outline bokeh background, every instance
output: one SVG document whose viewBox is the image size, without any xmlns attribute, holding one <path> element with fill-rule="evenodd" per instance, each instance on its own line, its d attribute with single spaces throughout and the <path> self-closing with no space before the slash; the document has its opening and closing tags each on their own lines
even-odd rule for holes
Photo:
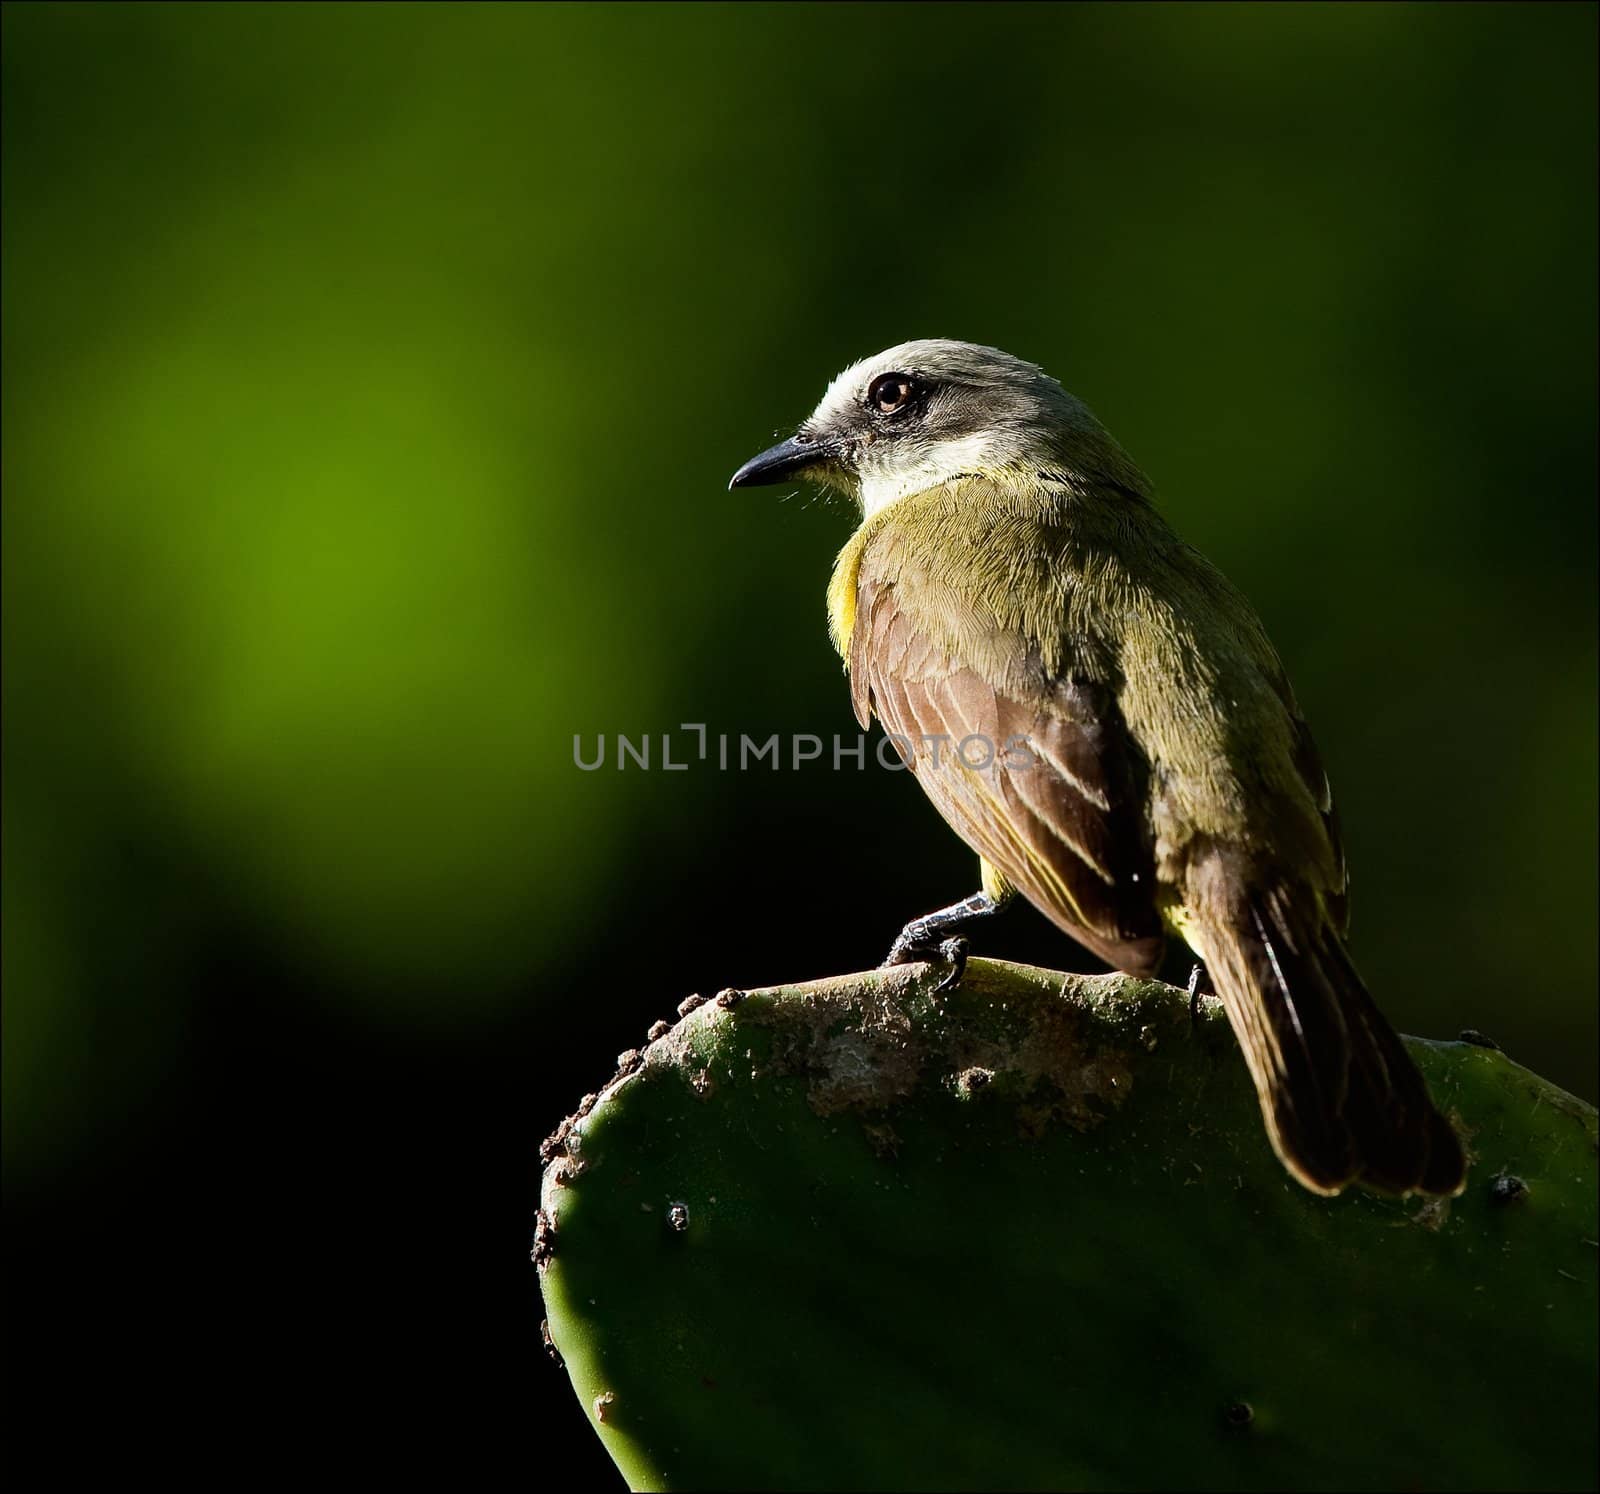
<svg viewBox="0 0 1600 1494">
<path fill-rule="evenodd" d="M 573 734 L 855 732 L 821 596 L 850 516 L 800 493 L 724 491 L 730 470 L 803 415 L 838 367 L 914 335 L 985 340 L 1042 362 L 1089 402 L 1154 477 L 1172 520 L 1259 604 L 1316 728 L 1340 798 L 1355 875 L 1356 957 L 1400 1026 L 1439 1036 L 1473 1025 L 1575 1092 L 1596 1096 L 1596 10 L 1590 6 L 9 6 L 3 36 L 4 1144 L 11 1450 L 64 1480 L 128 1467 L 237 1481 L 301 1471 L 525 1482 L 615 1479 L 540 1342 L 529 1246 L 540 1136 L 687 992 L 834 973 L 877 961 L 904 918 L 971 890 L 971 860 L 903 776 L 874 771 L 576 771 Z M 984 951 L 1094 968 L 1028 910 L 982 934 Z"/>
</svg>

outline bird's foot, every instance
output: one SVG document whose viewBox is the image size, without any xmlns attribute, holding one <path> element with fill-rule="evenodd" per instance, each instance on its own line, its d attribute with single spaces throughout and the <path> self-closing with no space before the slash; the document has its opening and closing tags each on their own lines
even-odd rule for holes
<svg viewBox="0 0 1600 1494">
<path fill-rule="evenodd" d="M 1193 965 L 1187 984 L 1187 993 L 1189 997 L 1189 1014 L 1192 1027 L 1198 1024 L 1201 1000 L 1205 996 L 1215 994 L 1204 965 L 1198 962 Z"/>
<path fill-rule="evenodd" d="M 907 963 L 924 962 L 940 977 L 928 994 L 939 995 L 959 984 L 964 975 L 969 949 L 969 940 L 960 936 L 951 936 L 931 945 L 906 936 L 912 931 L 907 930 L 895 942 L 882 968 L 888 968 Z"/>
</svg>

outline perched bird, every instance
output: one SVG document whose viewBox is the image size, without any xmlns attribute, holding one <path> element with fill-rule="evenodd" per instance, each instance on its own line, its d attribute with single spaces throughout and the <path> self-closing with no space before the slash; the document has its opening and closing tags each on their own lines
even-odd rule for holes
<svg viewBox="0 0 1600 1494">
<path fill-rule="evenodd" d="M 1281 663 L 1250 604 L 1208 561 L 1176 536 L 1152 504 L 1151 484 L 1085 406 L 1037 366 L 987 346 L 924 339 L 896 346 L 843 372 L 795 434 L 739 468 L 730 488 L 814 478 L 856 498 L 862 522 L 838 557 L 829 592 L 830 625 L 863 727 L 875 713 L 944 817 L 980 858 L 982 892 L 907 925 L 889 961 L 943 957 L 958 975 L 965 944 L 948 936 L 962 923 L 1000 911 L 1017 892 L 1109 965 L 1139 976 L 1156 972 L 1170 930 L 1203 960 L 1249 1064 L 1270 1140 L 1288 1170 L 1309 1190 L 1332 1195 L 1354 1181 L 1390 1193 L 1457 1194 L 1465 1181 L 1463 1149 L 1398 1037 L 1372 1001 L 1346 952 L 1347 875 L 1330 785 Z"/>
</svg>

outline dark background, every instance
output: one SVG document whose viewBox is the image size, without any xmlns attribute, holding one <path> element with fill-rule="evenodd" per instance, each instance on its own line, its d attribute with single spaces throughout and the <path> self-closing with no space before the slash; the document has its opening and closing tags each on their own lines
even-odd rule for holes
<svg viewBox="0 0 1600 1494">
<path fill-rule="evenodd" d="M 904 777 L 875 771 L 576 771 L 573 734 L 856 732 L 823 625 L 822 588 L 849 515 L 780 490 L 726 493 L 730 470 L 807 411 L 837 368 L 909 336 L 963 336 L 1038 359 L 1089 402 L 1154 478 L 1172 521 L 1252 595 L 1286 658 L 1337 785 L 1355 875 L 1355 956 L 1398 1025 L 1442 1037 L 1470 1024 L 1585 1097 L 1596 1096 L 1595 13 L 1594 7 L 109 7 L 4 8 L 4 1146 L 9 1458 L 56 1483 L 141 1470 L 180 1482 L 296 1474 L 517 1483 L 614 1478 L 567 1385 L 539 1350 L 539 1290 L 528 1258 L 540 1136 L 687 992 L 823 975 L 876 962 L 904 918 L 972 890 L 972 861 Z M 1093 968 L 1027 910 L 980 936 L 983 951 Z"/>
</svg>

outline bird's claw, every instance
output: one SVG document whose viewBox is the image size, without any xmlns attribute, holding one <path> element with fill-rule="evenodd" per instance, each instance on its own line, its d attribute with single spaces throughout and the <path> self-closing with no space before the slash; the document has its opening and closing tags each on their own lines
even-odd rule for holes
<svg viewBox="0 0 1600 1494">
<path fill-rule="evenodd" d="M 893 946 L 883 968 L 914 962 L 926 962 L 934 971 L 943 966 L 943 972 L 930 994 L 939 995 L 959 984 L 964 975 L 970 942 L 962 936 L 950 936 L 932 948 L 907 940 L 902 936 Z"/>
</svg>

